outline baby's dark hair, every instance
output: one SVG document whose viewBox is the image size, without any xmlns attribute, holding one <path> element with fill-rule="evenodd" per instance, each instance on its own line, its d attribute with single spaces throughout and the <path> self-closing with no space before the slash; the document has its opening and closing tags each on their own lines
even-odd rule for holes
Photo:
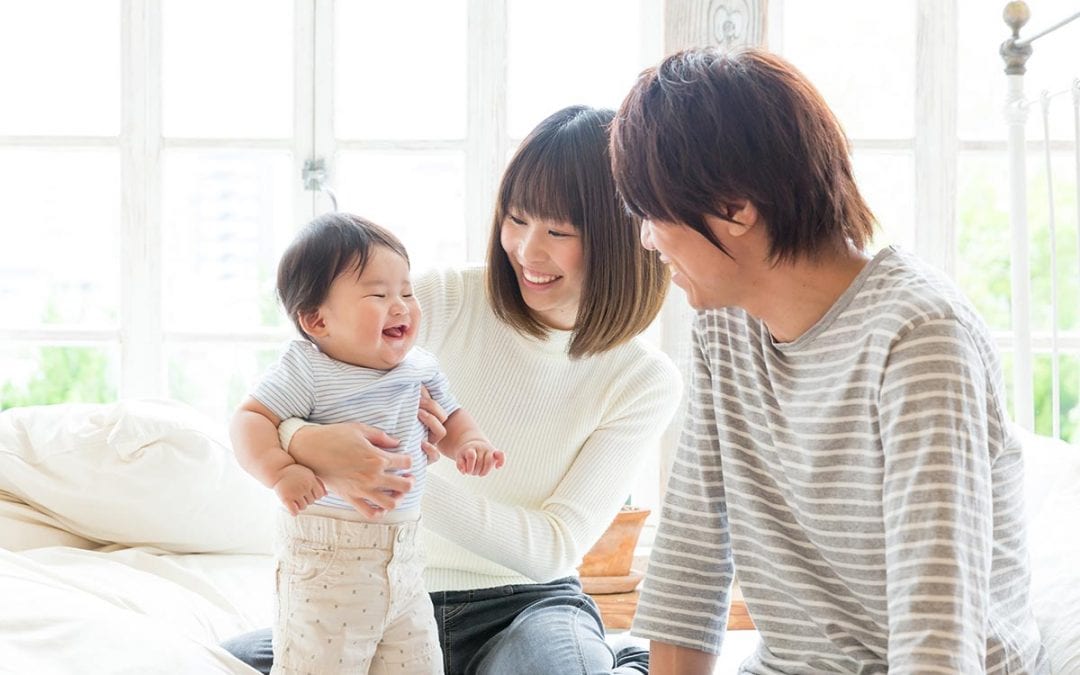
<svg viewBox="0 0 1080 675">
<path fill-rule="evenodd" d="M 285 311 L 301 334 L 310 339 L 301 326 L 299 317 L 315 311 L 324 303 L 334 280 L 344 273 L 362 274 L 374 246 L 382 246 L 399 255 L 409 264 L 408 255 L 401 241 L 386 229 L 364 218 L 349 213 L 335 212 L 317 217 L 303 228 L 283 254 L 277 270 L 277 295 Z"/>
</svg>

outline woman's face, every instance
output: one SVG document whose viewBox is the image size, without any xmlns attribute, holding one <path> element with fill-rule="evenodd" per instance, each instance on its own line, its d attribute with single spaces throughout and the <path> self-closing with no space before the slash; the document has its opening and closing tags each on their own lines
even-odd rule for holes
<svg viewBox="0 0 1080 675">
<path fill-rule="evenodd" d="M 501 227 L 500 242 L 515 272 L 523 299 L 537 320 L 550 328 L 568 331 L 574 327 L 580 302 L 584 276 L 583 247 L 580 233 L 570 223 L 533 218 L 519 210 L 509 209 Z"/>
</svg>

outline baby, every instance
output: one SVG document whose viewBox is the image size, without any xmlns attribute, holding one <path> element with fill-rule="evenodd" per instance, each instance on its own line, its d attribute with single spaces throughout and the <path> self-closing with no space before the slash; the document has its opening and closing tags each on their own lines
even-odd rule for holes
<svg viewBox="0 0 1080 675">
<path fill-rule="evenodd" d="M 378 662 L 382 672 L 427 674 L 444 672 L 432 606 L 422 581 L 423 559 L 416 540 L 427 458 L 421 447 L 427 432 L 417 416 L 423 386 L 448 415 L 439 451 L 455 461 L 462 474 L 485 475 L 505 460 L 452 397 L 434 356 L 414 346 L 422 312 L 411 290 L 409 258 L 397 237 L 375 224 L 354 215 L 335 212 L 313 220 L 284 253 L 278 268 L 277 291 L 283 306 L 305 339 L 293 341 L 234 415 L 230 434 L 240 465 L 273 490 L 291 515 L 282 514 L 279 523 L 276 618 L 273 636 L 274 673 L 366 673 Z M 396 509 L 374 519 L 366 517 L 340 497 L 328 492 L 310 469 L 299 464 L 281 447 L 276 426 L 291 416 L 320 423 L 363 422 L 400 440 L 399 451 L 410 453 L 415 483 Z"/>
</svg>

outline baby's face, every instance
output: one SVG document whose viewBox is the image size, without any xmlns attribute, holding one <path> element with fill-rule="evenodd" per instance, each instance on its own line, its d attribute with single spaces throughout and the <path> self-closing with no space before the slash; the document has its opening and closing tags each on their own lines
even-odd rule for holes
<svg viewBox="0 0 1080 675">
<path fill-rule="evenodd" d="M 319 310 L 328 334 L 316 340 L 320 349 L 332 358 L 358 366 L 386 370 L 399 365 L 414 344 L 421 319 L 421 310 L 412 290 L 408 264 L 401 256 L 381 245 L 372 249 L 363 272 L 358 276 L 352 271 L 341 274 L 333 282 L 326 300 Z"/>
</svg>

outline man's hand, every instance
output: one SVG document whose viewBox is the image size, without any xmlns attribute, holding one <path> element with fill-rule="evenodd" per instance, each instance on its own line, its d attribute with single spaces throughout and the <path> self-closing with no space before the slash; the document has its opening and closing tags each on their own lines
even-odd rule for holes
<svg viewBox="0 0 1080 675">
<path fill-rule="evenodd" d="M 273 490 L 292 515 L 296 516 L 309 505 L 326 495 L 326 490 L 322 482 L 310 469 L 298 464 L 291 464 L 280 471 L 278 480 L 273 486 Z"/>
</svg>

